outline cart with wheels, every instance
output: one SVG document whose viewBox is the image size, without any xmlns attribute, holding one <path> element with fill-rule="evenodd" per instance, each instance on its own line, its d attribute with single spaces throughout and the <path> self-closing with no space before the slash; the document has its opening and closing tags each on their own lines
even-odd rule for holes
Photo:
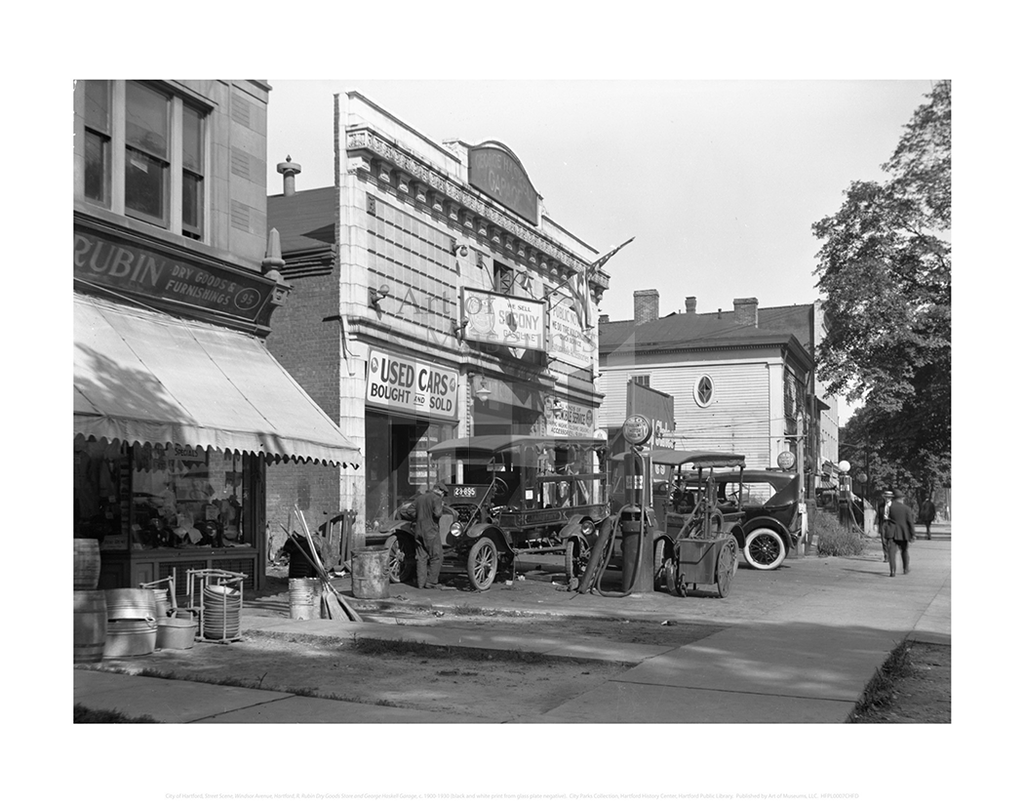
<svg viewBox="0 0 1024 805">
<path fill-rule="evenodd" d="M 671 555 L 664 560 L 665 584 L 671 594 L 685 597 L 688 589 L 695 592 L 697 585 L 714 585 L 720 598 L 725 598 L 729 593 L 737 566 L 739 553 L 737 542 L 731 534 L 725 534 L 713 539 L 676 538 L 671 549 Z"/>
</svg>

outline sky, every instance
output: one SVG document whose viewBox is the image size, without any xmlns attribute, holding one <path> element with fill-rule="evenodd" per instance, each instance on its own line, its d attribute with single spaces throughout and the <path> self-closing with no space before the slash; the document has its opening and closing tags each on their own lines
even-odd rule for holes
<svg viewBox="0 0 1024 805">
<path fill-rule="evenodd" d="M 612 279 L 600 307 L 613 320 L 632 318 L 634 290 L 659 289 L 661 315 L 684 309 L 686 296 L 697 296 L 698 312 L 731 310 L 734 298 L 756 297 L 762 307 L 807 304 L 819 297 L 813 272 L 820 243 L 812 236 L 811 224 L 837 211 L 852 180 L 884 179 L 880 165 L 891 155 L 906 124 L 932 87 L 928 80 L 827 81 L 529 80 L 273 80 L 268 115 L 268 186 L 270 194 L 281 192 L 282 180 L 275 167 L 288 156 L 302 165 L 296 189 L 329 186 L 333 181 L 333 94 L 356 90 L 435 142 L 457 138 L 471 144 L 497 138 L 520 158 L 550 217 L 602 254 L 630 238 L 636 238 L 605 266 Z"/>
<path fill-rule="evenodd" d="M 684 309 L 686 296 L 696 296 L 698 313 L 732 309 L 734 298 L 756 297 L 761 307 L 807 304 L 819 298 L 814 273 L 819 242 L 812 236 L 811 224 L 837 211 L 852 180 L 883 180 L 881 165 L 893 153 L 904 127 L 933 85 L 928 80 L 374 80 L 318 80 L 272 79 L 268 116 L 268 193 L 281 193 L 282 179 L 275 166 L 289 157 L 303 167 L 295 182 L 298 190 L 329 186 L 333 181 L 333 94 L 356 90 L 434 142 L 457 138 L 471 144 L 499 139 L 519 157 L 551 218 L 602 254 L 631 238 L 635 239 L 605 265 L 611 280 L 599 310 L 613 320 L 632 319 L 635 290 L 658 289 L 661 315 Z M 839 415 L 844 422 L 854 408 L 842 401 Z"/>
</svg>

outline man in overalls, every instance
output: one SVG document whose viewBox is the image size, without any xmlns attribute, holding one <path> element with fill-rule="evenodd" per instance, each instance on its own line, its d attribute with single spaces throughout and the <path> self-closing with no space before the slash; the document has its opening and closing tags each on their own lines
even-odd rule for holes
<svg viewBox="0 0 1024 805">
<path fill-rule="evenodd" d="M 439 527 L 439 522 L 443 512 L 443 500 L 448 491 L 447 486 L 439 480 L 432 488 L 420 494 L 415 501 L 417 587 L 437 590 L 439 586 L 439 578 L 443 557 L 443 547 Z"/>
</svg>

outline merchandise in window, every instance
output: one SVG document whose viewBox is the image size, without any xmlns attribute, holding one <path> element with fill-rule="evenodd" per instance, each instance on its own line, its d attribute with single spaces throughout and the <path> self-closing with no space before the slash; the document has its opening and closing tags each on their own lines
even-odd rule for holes
<svg viewBox="0 0 1024 805">
<path fill-rule="evenodd" d="M 125 457 L 124 448 L 120 442 L 112 443 L 89 441 L 79 438 L 74 443 L 73 479 L 74 493 L 74 518 L 73 527 L 75 536 L 97 539 L 105 550 L 127 547 L 121 544 L 122 526 L 124 517 L 123 472 Z"/>
<path fill-rule="evenodd" d="M 145 446 L 134 450 L 132 485 L 133 503 L 132 542 L 135 549 L 250 547 L 242 515 L 246 486 L 243 482 L 243 458 L 236 454 L 175 445 L 166 449 L 160 446 Z"/>
</svg>

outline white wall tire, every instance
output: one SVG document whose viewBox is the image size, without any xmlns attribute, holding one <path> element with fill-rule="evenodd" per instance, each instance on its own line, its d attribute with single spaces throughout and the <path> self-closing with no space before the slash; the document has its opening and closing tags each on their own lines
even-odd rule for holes
<svg viewBox="0 0 1024 805">
<path fill-rule="evenodd" d="M 743 550 L 745 560 L 753 568 L 757 570 L 773 570 L 779 567 L 785 559 L 786 553 L 786 546 L 782 537 L 771 528 L 761 527 L 753 530 L 745 538 Z"/>
</svg>

